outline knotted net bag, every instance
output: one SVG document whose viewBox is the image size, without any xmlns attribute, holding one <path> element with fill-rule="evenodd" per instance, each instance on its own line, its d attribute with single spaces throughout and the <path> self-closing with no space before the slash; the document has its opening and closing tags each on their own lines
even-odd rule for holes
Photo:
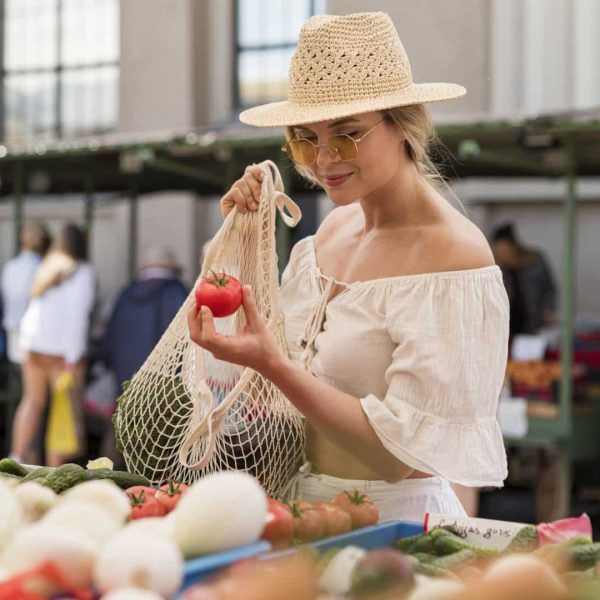
<svg viewBox="0 0 600 600">
<path fill-rule="evenodd" d="M 251 369 L 218 360 L 188 338 L 187 313 L 196 300 L 192 291 L 147 360 L 126 386 L 119 400 L 114 420 L 116 438 L 129 470 L 144 475 L 155 484 L 170 479 L 189 483 L 207 474 L 222 470 L 239 470 L 248 472 L 258 478 L 268 494 L 275 496 L 282 494 L 289 480 L 301 464 L 305 440 L 302 416 L 270 381 Z M 275 223 L 277 210 L 287 225 L 294 226 L 302 216 L 296 204 L 284 193 L 280 175 L 274 163 L 266 161 L 259 165 L 264 174 L 258 210 L 247 214 L 232 210 L 209 245 L 200 277 L 223 271 L 252 286 L 258 309 L 283 352 L 287 352 L 280 308 L 275 235 Z M 245 324 L 244 312 L 240 309 L 230 317 L 215 319 L 217 332 L 228 335 L 237 335 Z"/>
</svg>

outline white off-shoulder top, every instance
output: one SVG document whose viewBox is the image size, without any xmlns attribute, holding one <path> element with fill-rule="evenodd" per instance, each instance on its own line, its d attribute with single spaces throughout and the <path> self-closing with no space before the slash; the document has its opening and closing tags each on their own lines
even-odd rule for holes
<svg viewBox="0 0 600 600">
<path fill-rule="evenodd" d="M 468 486 L 502 486 L 507 473 L 505 448 L 496 415 L 498 400 L 504 377 L 508 345 L 509 306 L 500 270 L 497 266 L 465 270 L 390 277 L 344 284 L 324 275 L 317 265 L 314 238 L 310 236 L 296 244 L 282 278 L 281 300 L 285 323 L 286 339 L 291 358 L 328 384 L 359 399 L 369 422 L 387 450 L 410 467 Z M 342 286 L 342 291 L 332 296 Z"/>
</svg>

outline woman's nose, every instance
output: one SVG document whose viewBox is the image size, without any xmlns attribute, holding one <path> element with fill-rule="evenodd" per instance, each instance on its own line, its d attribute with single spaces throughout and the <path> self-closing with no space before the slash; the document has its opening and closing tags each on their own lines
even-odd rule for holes
<svg viewBox="0 0 600 600">
<path fill-rule="evenodd" d="M 316 164 L 321 168 L 326 168 L 327 166 L 340 160 L 339 155 L 336 149 L 332 146 L 328 144 L 323 144 L 316 148 L 317 153 Z"/>
</svg>

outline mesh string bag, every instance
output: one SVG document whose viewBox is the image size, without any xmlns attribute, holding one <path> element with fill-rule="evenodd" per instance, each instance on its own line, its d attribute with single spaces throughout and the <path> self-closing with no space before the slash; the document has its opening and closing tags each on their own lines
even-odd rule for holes
<svg viewBox="0 0 600 600">
<path fill-rule="evenodd" d="M 303 419 L 298 411 L 269 380 L 253 370 L 219 360 L 190 340 L 187 327 L 187 313 L 196 300 L 192 291 L 154 349 L 140 369 L 125 386 L 114 417 L 115 436 L 130 471 L 144 475 L 155 484 L 171 479 L 189 483 L 212 472 L 223 470 L 239 470 L 249 472 L 259 480 L 269 495 L 280 496 L 302 461 L 305 439 Z M 288 226 L 294 226 L 301 217 L 298 206 L 284 193 L 280 175 L 274 163 L 266 161 L 259 165 L 264 174 L 258 211 L 245 214 L 232 210 L 209 245 L 198 281 L 212 271 L 225 272 L 252 286 L 258 309 L 282 351 L 287 352 L 280 306 L 275 235 L 275 222 L 277 211 Z M 241 309 L 229 317 L 215 319 L 215 327 L 220 334 L 237 335 L 246 323 Z"/>
</svg>

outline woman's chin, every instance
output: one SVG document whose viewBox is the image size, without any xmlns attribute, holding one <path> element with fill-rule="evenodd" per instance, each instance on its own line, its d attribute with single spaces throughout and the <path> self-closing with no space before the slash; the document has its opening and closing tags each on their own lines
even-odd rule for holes
<svg viewBox="0 0 600 600">
<path fill-rule="evenodd" d="M 354 193 L 350 193 L 346 190 L 331 190 L 325 189 L 326 192 L 330 200 L 337 206 L 346 206 L 352 204 L 357 200 L 358 196 Z"/>
</svg>

